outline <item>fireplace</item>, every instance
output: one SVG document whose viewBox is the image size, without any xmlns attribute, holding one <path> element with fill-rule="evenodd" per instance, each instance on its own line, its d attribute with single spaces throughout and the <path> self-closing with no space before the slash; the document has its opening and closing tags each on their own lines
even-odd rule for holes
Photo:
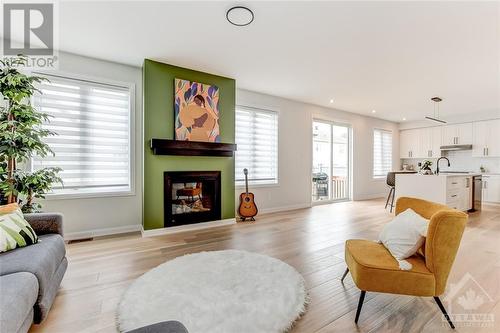
<svg viewBox="0 0 500 333">
<path fill-rule="evenodd" d="M 178 171 L 174 172 L 164 172 L 164 226 L 169 227 L 218 220 L 221 220 L 221 178 L 220 171 L 197 171 L 181 172 Z"/>
</svg>

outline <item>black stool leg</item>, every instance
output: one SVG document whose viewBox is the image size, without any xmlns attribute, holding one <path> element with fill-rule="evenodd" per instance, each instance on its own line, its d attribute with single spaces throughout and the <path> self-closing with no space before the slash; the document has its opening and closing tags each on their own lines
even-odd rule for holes
<svg viewBox="0 0 500 333">
<path fill-rule="evenodd" d="M 392 213 L 394 205 L 395 191 L 395 187 L 392 187 L 392 196 L 391 207 L 390 212 Z"/>
<path fill-rule="evenodd" d="M 452 329 L 455 329 L 455 327 L 449 316 L 446 311 L 446 310 L 443 305 L 439 298 L 440 297 L 433 297 L 438 306 L 443 314 L 447 320 L 449 324 Z"/>
<path fill-rule="evenodd" d="M 389 203 L 390 198 L 392 191 L 392 187 L 391 187 L 386 201 L 385 208 L 386 209 Z"/>
<path fill-rule="evenodd" d="M 361 291 L 359 300 L 357 310 L 355 319 L 355 323 L 357 324 L 360 314 L 361 310 L 364 300 L 366 292 L 367 291 Z"/>
</svg>

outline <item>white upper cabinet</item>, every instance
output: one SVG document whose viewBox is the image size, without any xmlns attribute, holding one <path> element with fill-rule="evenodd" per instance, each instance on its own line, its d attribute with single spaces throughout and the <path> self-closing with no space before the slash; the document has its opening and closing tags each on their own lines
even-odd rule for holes
<svg viewBox="0 0 500 333">
<path fill-rule="evenodd" d="M 442 145 L 442 134 L 441 127 L 432 127 L 430 128 L 425 128 L 404 130 L 400 131 L 400 158 L 436 158 L 441 156 L 440 146 Z"/>
<path fill-rule="evenodd" d="M 419 129 L 419 134 L 420 148 L 419 153 L 417 157 L 422 158 L 437 158 L 441 156 L 441 152 L 440 147 L 442 144 L 442 127 L 432 127 L 426 128 Z"/>
<path fill-rule="evenodd" d="M 442 136 L 442 144 L 447 146 L 450 145 L 456 145 L 473 144 L 473 127 L 472 123 L 465 123 L 461 124 L 446 125 L 441 128 L 443 129 Z"/>
<path fill-rule="evenodd" d="M 400 158 L 418 158 L 420 150 L 420 144 L 419 129 L 412 129 L 400 131 Z"/>
<path fill-rule="evenodd" d="M 465 145 L 472 145 L 472 156 L 477 157 L 500 157 L 500 118 L 494 120 L 480 121 L 472 123 L 455 124 L 451 125 L 414 129 L 400 130 L 400 158 L 417 158 L 421 159 L 428 158 L 437 158 L 441 157 L 441 146 Z"/>
<path fill-rule="evenodd" d="M 473 126 L 473 150 L 472 154 L 476 157 L 496 157 L 500 156 L 500 120 L 489 120 L 485 121 L 475 122 Z"/>
</svg>

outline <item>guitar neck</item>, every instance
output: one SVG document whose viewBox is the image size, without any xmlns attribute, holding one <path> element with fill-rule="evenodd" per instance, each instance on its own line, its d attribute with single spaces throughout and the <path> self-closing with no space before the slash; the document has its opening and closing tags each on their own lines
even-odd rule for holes
<svg viewBox="0 0 500 333">
<path fill-rule="evenodd" d="M 245 185 L 246 193 L 248 196 L 249 191 L 248 190 L 248 177 L 245 173 Z"/>
</svg>

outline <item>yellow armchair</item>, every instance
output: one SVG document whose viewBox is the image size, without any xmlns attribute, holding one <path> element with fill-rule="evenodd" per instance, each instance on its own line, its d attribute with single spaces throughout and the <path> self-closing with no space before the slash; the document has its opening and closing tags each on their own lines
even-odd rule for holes
<svg viewBox="0 0 500 333">
<path fill-rule="evenodd" d="M 444 292 L 449 274 L 459 247 L 463 232 L 468 218 L 467 214 L 436 203 L 414 198 L 402 197 L 397 200 L 396 207 L 396 215 L 410 208 L 420 215 L 429 220 L 427 236 L 424 244 L 417 254 L 407 259 L 414 266 L 409 270 L 400 270 L 398 263 L 384 246 L 373 241 L 352 239 L 345 242 L 345 259 L 347 268 L 341 280 L 350 272 L 354 282 L 361 292 L 355 320 L 357 324 L 365 296 L 367 291 L 407 295 L 433 297 L 452 328 L 454 326 L 439 298 Z"/>
</svg>

